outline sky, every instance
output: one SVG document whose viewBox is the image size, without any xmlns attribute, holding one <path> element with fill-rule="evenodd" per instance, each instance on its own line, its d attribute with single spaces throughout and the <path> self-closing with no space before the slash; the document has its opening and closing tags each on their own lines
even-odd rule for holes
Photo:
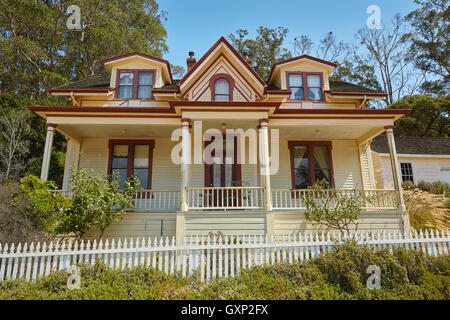
<svg viewBox="0 0 450 320">
<path fill-rule="evenodd" d="M 186 68 L 186 60 L 189 51 L 194 51 L 197 60 L 222 36 L 227 36 L 239 29 L 248 29 L 251 37 L 255 36 L 256 29 L 261 26 L 274 28 L 280 26 L 288 28 L 289 32 L 285 45 L 291 49 L 291 44 L 296 36 L 303 34 L 308 34 L 315 43 L 327 33 L 332 31 L 338 40 L 353 41 L 357 30 L 366 26 L 366 21 L 369 16 L 366 12 L 368 6 L 373 5 L 380 7 L 382 24 L 389 24 L 396 13 L 404 16 L 415 8 L 413 0 L 283 0 L 185 0 L 159 0 L 160 9 L 166 11 L 168 20 L 164 24 L 168 33 L 167 44 L 170 52 L 163 56 L 174 65 L 179 65 Z"/>
</svg>

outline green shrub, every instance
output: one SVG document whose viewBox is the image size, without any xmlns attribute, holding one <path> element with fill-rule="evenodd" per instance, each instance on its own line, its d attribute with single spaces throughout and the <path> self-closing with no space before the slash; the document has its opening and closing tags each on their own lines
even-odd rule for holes
<svg viewBox="0 0 450 320">
<path fill-rule="evenodd" d="M 409 181 L 405 181 L 407 182 L 402 182 L 402 188 L 405 190 L 411 190 L 415 188 L 416 188 L 416 187 L 413 182 Z"/>
<path fill-rule="evenodd" d="M 47 234 L 41 220 L 36 214 L 33 209 L 33 205 L 28 198 L 24 196 L 20 186 L 16 183 L 12 184 L 0 185 L 0 243 L 13 243 L 37 241 L 47 240 Z"/>
<path fill-rule="evenodd" d="M 350 242 L 342 246 L 335 247 L 329 252 L 307 261 L 290 264 L 276 264 L 272 266 L 256 266 L 249 270 L 241 270 L 240 276 L 212 281 L 209 285 L 199 282 L 198 277 L 183 278 L 179 275 L 172 276 L 147 268 L 139 267 L 124 271 L 113 270 L 101 263 L 93 265 L 81 265 L 81 288 L 73 290 L 67 288 L 68 273 L 61 271 L 49 276 L 43 277 L 33 283 L 22 280 L 6 281 L 0 282 L 0 300 L 9 299 L 94 299 L 98 300 L 111 299 L 219 299 L 223 300 L 238 299 L 247 300 L 284 299 L 325 299 L 329 300 L 344 299 L 378 300 L 383 299 L 450 299 L 450 256 L 432 257 L 419 252 L 402 249 L 394 249 L 392 253 L 387 249 L 376 250 L 366 247 L 359 247 Z M 366 272 L 369 265 L 378 265 L 381 271 L 381 287 L 377 289 L 367 289 L 366 282 L 369 276 Z"/>
<path fill-rule="evenodd" d="M 432 192 L 436 194 L 446 195 L 450 195 L 450 187 L 449 183 L 438 181 L 432 183 Z"/>
<path fill-rule="evenodd" d="M 432 184 L 421 180 L 417 183 L 417 187 L 421 190 L 427 192 L 431 192 L 432 190 Z"/>
<path fill-rule="evenodd" d="M 56 221 L 59 213 L 71 206 L 71 202 L 66 198 L 51 191 L 57 188 L 53 181 L 42 182 L 37 176 L 28 175 L 20 180 L 20 185 L 23 196 L 29 200 L 31 204 L 30 208 L 34 213 L 44 227 L 47 232 L 51 234 L 55 231 Z"/>
</svg>

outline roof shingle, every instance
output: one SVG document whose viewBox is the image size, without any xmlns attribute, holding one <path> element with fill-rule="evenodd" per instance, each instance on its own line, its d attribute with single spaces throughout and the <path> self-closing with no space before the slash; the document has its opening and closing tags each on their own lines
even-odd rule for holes
<svg viewBox="0 0 450 320">
<path fill-rule="evenodd" d="M 428 137 L 395 137 L 396 150 L 398 154 L 415 154 L 438 155 L 450 155 L 450 138 Z M 371 146 L 372 150 L 378 153 L 389 153 L 389 149 L 387 143 L 386 135 L 381 135 L 373 139 Z"/>
</svg>

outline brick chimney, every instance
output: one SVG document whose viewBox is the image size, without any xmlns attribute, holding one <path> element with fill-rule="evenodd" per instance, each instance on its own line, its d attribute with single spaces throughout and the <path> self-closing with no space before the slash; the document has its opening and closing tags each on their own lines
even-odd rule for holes
<svg viewBox="0 0 450 320">
<path fill-rule="evenodd" d="M 194 58 L 195 53 L 192 51 L 191 51 L 187 54 L 189 54 L 189 58 L 187 58 L 187 72 L 188 72 L 193 68 L 196 63 L 196 58 Z"/>
</svg>

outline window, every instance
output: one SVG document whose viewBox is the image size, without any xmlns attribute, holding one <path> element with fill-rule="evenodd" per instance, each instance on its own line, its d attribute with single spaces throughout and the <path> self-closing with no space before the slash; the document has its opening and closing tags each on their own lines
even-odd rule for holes
<svg viewBox="0 0 450 320">
<path fill-rule="evenodd" d="M 118 98 L 125 99 L 132 99 L 133 97 L 134 74 L 133 72 L 132 72 L 120 72 L 119 75 L 118 94 Z"/>
<path fill-rule="evenodd" d="M 288 87 L 291 92 L 290 100 L 305 101 L 305 100 L 312 101 L 323 101 L 323 93 L 322 74 L 307 73 L 293 72 L 287 74 Z"/>
<path fill-rule="evenodd" d="M 293 189 L 305 189 L 319 180 L 326 180 L 332 187 L 334 184 L 334 180 L 333 176 L 331 150 L 331 142 L 289 142 L 290 154 L 291 154 L 292 186 Z"/>
<path fill-rule="evenodd" d="M 413 174 L 412 163 L 408 162 L 404 162 L 400 163 L 401 174 L 402 178 L 402 182 L 406 182 L 409 181 L 414 183 L 414 178 Z"/>
<path fill-rule="evenodd" d="M 230 85 L 228 80 L 224 78 L 218 78 L 214 83 L 214 101 L 230 101 Z"/>
<path fill-rule="evenodd" d="M 152 92 L 154 81 L 154 71 L 147 71 L 128 70 L 124 71 L 119 71 L 118 75 L 117 98 L 122 99 L 152 99 Z"/>
<path fill-rule="evenodd" d="M 117 173 L 120 174 L 120 180 L 119 184 L 120 188 L 123 188 L 125 180 L 131 176 L 133 172 L 136 174 L 140 182 L 140 187 L 150 189 L 151 187 L 151 171 L 152 153 L 154 144 L 153 140 L 142 141 L 112 140 L 110 142 L 110 155 L 109 168 L 108 170 L 109 174 Z"/>
<path fill-rule="evenodd" d="M 308 100 L 311 101 L 321 101 L 322 99 L 322 91 L 321 76 L 316 74 L 308 74 L 307 76 L 308 96 Z"/>
<path fill-rule="evenodd" d="M 290 74 L 288 75 L 289 79 L 289 89 L 291 92 L 290 100 L 304 100 L 303 78 L 301 74 Z"/>
</svg>

